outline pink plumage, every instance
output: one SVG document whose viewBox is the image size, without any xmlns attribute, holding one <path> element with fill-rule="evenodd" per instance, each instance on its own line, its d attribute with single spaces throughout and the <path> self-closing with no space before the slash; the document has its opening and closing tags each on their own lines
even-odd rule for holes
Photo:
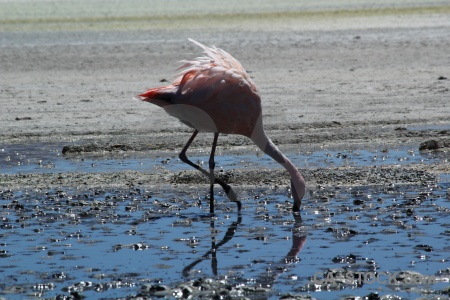
<svg viewBox="0 0 450 300">
<path fill-rule="evenodd" d="M 305 192 L 305 181 L 293 164 L 279 150 L 266 135 L 262 123 L 262 113 L 260 96 L 257 88 L 248 74 L 239 62 L 227 52 L 214 46 L 208 47 L 196 41 L 188 39 L 204 50 L 205 55 L 192 60 L 185 60 L 177 70 L 181 70 L 174 78 L 173 82 L 169 85 L 150 89 L 136 97 L 141 100 L 152 103 L 161 107 L 170 115 L 177 118 L 183 123 L 196 130 L 193 135 L 181 153 L 180 158 L 185 162 L 205 173 L 203 169 L 188 160 L 185 153 L 198 131 L 202 131 L 214 133 L 215 137 L 211 153 L 210 164 L 211 196 L 213 200 L 213 183 L 218 183 L 226 190 L 230 187 L 214 177 L 214 154 L 218 133 L 243 135 L 252 139 L 258 147 L 277 161 L 286 169 L 291 177 L 291 185 L 294 201 L 294 211 L 298 211 Z"/>
</svg>

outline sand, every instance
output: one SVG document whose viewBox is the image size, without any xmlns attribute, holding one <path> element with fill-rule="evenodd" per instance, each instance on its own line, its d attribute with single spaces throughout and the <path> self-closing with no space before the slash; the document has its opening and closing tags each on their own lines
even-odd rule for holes
<svg viewBox="0 0 450 300">
<path fill-rule="evenodd" d="M 129 145 L 133 150 L 166 152 L 176 154 L 190 135 L 191 130 L 168 116 L 158 107 L 132 100 L 133 96 L 150 87 L 161 85 L 173 75 L 180 60 L 197 56 L 200 50 L 186 40 L 190 37 L 206 44 L 213 44 L 233 54 L 250 73 L 260 90 L 265 128 L 276 144 L 284 151 L 304 152 L 322 149 L 382 148 L 391 149 L 405 146 L 418 150 L 420 142 L 430 139 L 450 139 L 450 6 L 445 2 L 381 2 L 372 7 L 368 1 L 327 2 L 314 6 L 306 1 L 295 6 L 289 1 L 280 2 L 279 6 L 263 1 L 258 10 L 247 3 L 241 7 L 235 3 L 222 12 L 206 8 L 197 0 L 195 9 L 172 2 L 173 7 L 165 7 L 158 1 L 154 8 L 139 9 L 143 4 L 136 0 L 125 7 L 109 7 L 105 12 L 101 1 L 89 1 L 95 4 L 86 14 L 73 0 L 63 1 L 71 10 L 64 10 L 51 1 L 41 3 L 40 10 L 34 16 L 26 2 L 1 1 L 0 42 L 0 139 L 3 146 L 14 143 L 53 142 L 72 144 Z M 219 151 L 245 153 L 256 150 L 247 138 L 237 136 L 220 136 Z M 203 133 L 193 145 L 193 152 L 207 150 L 212 137 Z M 2 176 L 2 186 L 22 185 L 17 176 Z M 449 164 L 428 168 L 431 173 L 449 173 Z M 99 184 L 95 178 L 88 182 L 93 185 Z M 310 182 L 316 181 L 311 174 Z"/>
</svg>

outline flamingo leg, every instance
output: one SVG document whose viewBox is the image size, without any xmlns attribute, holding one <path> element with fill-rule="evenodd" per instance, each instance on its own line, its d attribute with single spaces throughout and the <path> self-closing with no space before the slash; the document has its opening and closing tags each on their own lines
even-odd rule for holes
<svg viewBox="0 0 450 300">
<path fill-rule="evenodd" d="M 187 158 L 186 153 L 191 144 L 197 135 L 199 130 L 195 130 L 191 137 L 183 148 L 179 155 L 180 160 L 198 170 L 203 174 L 212 180 L 211 172 L 208 172 Z M 236 202 L 238 206 L 238 211 L 242 210 L 241 209 L 241 202 L 238 200 L 236 195 L 233 190 L 230 186 L 214 176 L 213 179 L 213 183 L 219 184 L 223 189 L 231 201 Z M 217 143 L 218 133 L 215 137 L 215 142 L 213 143 L 214 151 L 213 153 L 213 148 L 211 153 L 213 157 L 215 153 L 215 148 Z M 214 162 L 214 158 L 210 159 L 210 171 L 211 169 L 211 162 L 215 163 Z"/>
<path fill-rule="evenodd" d="M 214 213 L 214 192 L 215 174 L 214 176 L 215 163 L 214 159 L 217 142 L 219 133 L 214 133 L 214 138 L 211 151 L 209 162 L 209 168 L 210 172 L 209 176 L 210 180 L 210 213 Z"/>
<path fill-rule="evenodd" d="M 195 168 L 199 171 L 200 167 L 192 162 L 187 158 L 186 153 L 187 150 L 190 146 L 192 142 L 195 138 L 198 133 L 198 130 L 195 130 L 192 135 L 191 137 L 183 148 L 179 155 L 180 160 L 181 160 L 185 163 L 186 163 Z"/>
</svg>

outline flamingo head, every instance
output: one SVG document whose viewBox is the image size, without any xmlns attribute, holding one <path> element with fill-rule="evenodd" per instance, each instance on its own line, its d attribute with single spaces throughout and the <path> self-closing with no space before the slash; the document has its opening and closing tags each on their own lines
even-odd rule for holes
<svg viewBox="0 0 450 300">
<path fill-rule="evenodd" d="M 291 181 L 291 190 L 293 201 L 294 199 L 293 210 L 295 212 L 299 212 L 303 197 L 304 197 L 306 189 L 305 181 L 300 173 L 298 171 L 298 175 L 296 174 L 298 176 L 292 176 Z"/>
</svg>

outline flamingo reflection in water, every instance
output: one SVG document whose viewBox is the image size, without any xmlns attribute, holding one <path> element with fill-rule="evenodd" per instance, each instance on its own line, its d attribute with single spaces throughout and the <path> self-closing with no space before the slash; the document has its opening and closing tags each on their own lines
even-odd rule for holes
<svg viewBox="0 0 450 300">
<path fill-rule="evenodd" d="M 149 89 L 135 98 L 161 107 L 170 115 L 177 118 L 186 125 L 194 129 L 192 136 L 182 150 L 179 156 L 181 160 L 208 176 L 210 181 L 210 212 L 214 213 L 214 183 L 220 184 L 230 199 L 238 204 L 238 210 L 242 209 L 241 204 L 228 184 L 215 177 L 214 172 L 215 164 L 214 159 L 217 142 L 219 134 L 236 134 L 248 137 L 265 153 L 270 156 L 287 170 L 291 179 L 291 191 L 294 202 L 292 211 L 299 211 L 302 199 L 305 193 L 305 180 L 298 170 L 292 163 L 274 144 L 267 135 L 263 128 L 261 100 L 257 87 L 241 64 L 227 52 L 214 46 L 208 47 L 196 41 L 188 39 L 202 49 L 206 55 L 192 60 L 185 60 L 179 68 L 180 72 L 174 76 L 174 81 L 169 85 Z M 200 130 L 214 134 L 209 163 L 209 173 L 186 157 L 186 152 Z"/>
<path fill-rule="evenodd" d="M 272 264 L 273 270 L 268 274 L 261 275 L 257 282 L 260 285 L 266 287 L 271 288 L 280 274 L 285 272 L 286 266 L 299 260 L 298 255 L 307 241 L 306 233 L 301 230 L 302 221 L 301 216 L 297 214 L 298 215 L 294 215 L 294 225 L 292 231 L 292 244 L 287 254 L 276 263 Z M 222 240 L 216 244 L 216 242 L 214 233 L 212 235 L 211 249 L 206 252 L 206 253 L 183 269 L 182 273 L 185 278 L 189 278 L 189 277 L 196 265 L 206 260 L 211 260 L 211 267 L 213 275 L 216 276 L 219 274 L 218 269 L 218 260 L 217 256 L 219 251 L 219 248 L 231 240 L 238 229 L 242 221 L 241 215 L 239 214 L 238 219 L 230 225 Z M 211 231 L 215 232 L 214 219 L 210 223 Z"/>
</svg>

